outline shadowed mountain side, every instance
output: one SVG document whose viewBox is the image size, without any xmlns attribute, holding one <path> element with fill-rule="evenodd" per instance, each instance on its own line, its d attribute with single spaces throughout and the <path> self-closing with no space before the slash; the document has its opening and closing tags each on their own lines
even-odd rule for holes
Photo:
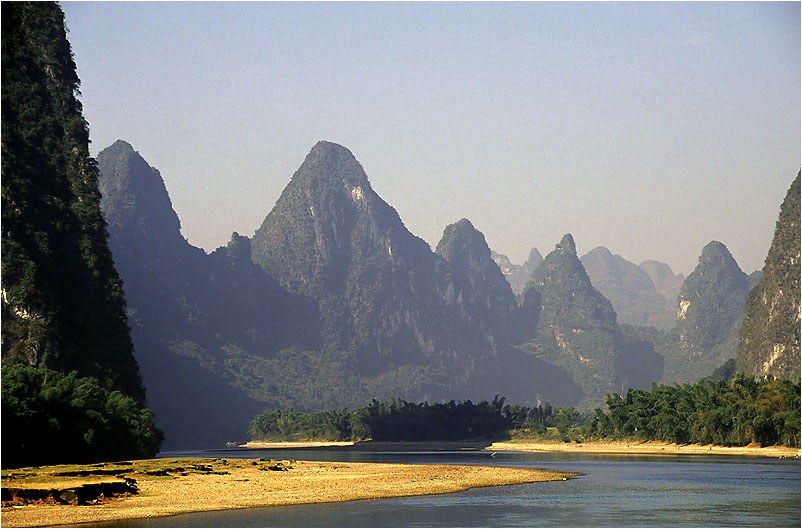
<svg viewBox="0 0 802 529">
<path fill-rule="evenodd" d="M 517 307 L 515 296 L 496 263 L 492 260 L 490 250 L 482 234 L 466 218 L 446 227 L 441 240 L 437 246 L 436 253 L 446 260 L 452 272 L 450 276 L 453 287 L 446 293 L 446 304 L 457 306 L 462 318 L 479 327 L 487 334 L 508 335 L 512 329 Z"/>
<path fill-rule="evenodd" d="M 99 154 L 112 245 L 130 300 L 129 320 L 145 379 L 155 387 L 151 403 L 167 436 L 166 448 L 216 445 L 242 438 L 255 409 L 295 407 L 302 409 L 362 406 L 371 399 L 399 397 L 409 400 L 489 399 L 495 394 L 514 395 L 525 405 L 541 399 L 574 404 L 583 392 L 564 369 L 506 346 L 520 336 L 533 336 L 541 304 L 537 292 L 522 298 L 520 308 L 491 255 L 483 236 L 466 219 L 446 228 L 437 254 L 406 230 L 395 211 L 377 196 L 351 153 L 339 145 L 322 142 L 314 147 L 252 240 L 234 233 L 229 244 L 207 255 L 184 240 L 160 175 L 123 141 Z"/>
<path fill-rule="evenodd" d="M 180 234 L 178 221 L 159 173 L 153 169 L 125 142 L 119 141 L 98 155 L 103 195 L 102 206 L 109 223 L 109 243 L 129 300 L 128 319 L 144 380 L 154 390 L 148 399 L 166 436 L 165 448 L 226 442 L 235 431 L 244 437 L 251 412 L 238 410 L 260 408 L 234 390 L 223 375 L 229 348 L 237 344 L 256 349 L 261 354 L 271 353 L 291 344 L 317 345 L 315 307 L 287 293 L 251 262 L 248 241 L 235 234 L 230 244 L 210 255 L 190 245 Z M 224 430 L 222 426 L 235 423 L 236 430 Z"/>
</svg>

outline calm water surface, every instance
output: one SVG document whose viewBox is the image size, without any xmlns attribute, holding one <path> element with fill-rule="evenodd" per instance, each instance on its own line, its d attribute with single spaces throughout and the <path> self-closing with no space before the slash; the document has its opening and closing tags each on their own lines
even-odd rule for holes
<svg viewBox="0 0 802 529">
<path fill-rule="evenodd" d="M 200 452 L 168 452 L 164 456 L 250 457 L 261 458 L 364 462 L 394 462 L 423 464 L 446 463 L 532 467 L 584 473 L 581 477 L 565 481 L 476 489 L 459 493 L 383 500 L 234 510 L 125 521 L 118 526 L 159 527 L 530 527 L 730 527 L 749 526 L 772 527 L 800 527 L 800 461 L 726 456 L 670 456 L 646 457 L 582 454 L 497 452 L 493 458 L 488 452 L 387 452 L 328 450 L 303 451 L 247 450 L 217 450 Z"/>
</svg>

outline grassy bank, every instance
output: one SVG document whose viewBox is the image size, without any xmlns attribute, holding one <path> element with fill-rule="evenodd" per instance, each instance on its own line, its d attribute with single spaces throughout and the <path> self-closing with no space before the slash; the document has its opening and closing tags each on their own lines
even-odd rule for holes
<svg viewBox="0 0 802 529">
<path fill-rule="evenodd" d="M 2 474 L 3 499 L 2 522 L 3 527 L 36 527 L 172 515 L 190 512 L 282 505 L 346 501 L 456 492 L 478 487 L 505 485 L 542 481 L 562 481 L 576 474 L 533 469 L 450 465 L 416 465 L 227 459 L 174 458 L 91 465 L 67 465 L 6 470 Z M 125 482 L 133 489 L 116 494 L 103 494 L 93 498 L 79 488 L 88 484 Z"/>
</svg>

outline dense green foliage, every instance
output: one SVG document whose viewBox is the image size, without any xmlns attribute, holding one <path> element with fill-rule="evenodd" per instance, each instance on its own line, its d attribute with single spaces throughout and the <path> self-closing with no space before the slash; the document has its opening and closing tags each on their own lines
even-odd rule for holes
<svg viewBox="0 0 802 529">
<path fill-rule="evenodd" d="M 776 376 L 800 378 L 800 173 L 791 185 L 781 206 L 772 243 L 765 261 L 764 272 L 759 283 L 748 296 L 743 324 L 740 330 L 740 341 L 737 353 L 738 369 L 757 375 L 770 374 Z"/>
<path fill-rule="evenodd" d="M 739 328 L 743 317 L 747 294 L 757 277 L 748 276 L 741 270 L 725 245 L 716 241 L 711 241 L 702 250 L 697 266 L 684 282 L 679 296 L 677 323 L 664 344 L 655 346 L 664 353 L 666 363 L 664 381 L 672 383 L 692 382 L 710 374 L 725 361 L 735 356 Z"/>
<path fill-rule="evenodd" d="M 266 410 L 251 421 L 250 432 L 254 439 L 265 440 L 273 439 L 292 440 L 307 439 L 340 440 L 413 441 L 489 439 L 502 434 L 519 423 L 530 421 L 545 421 L 552 417 L 552 408 L 547 405 L 547 416 L 542 407 L 531 413 L 529 408 L 504 406 L 504 399 L 497 396 L 492 402 L 483 401 L 476 404 L 470 401 L 439 403 L 412 403 L 397 398 L 384 403 L 374 399 L 369 405 L 350 412 L 346 409 L 341 409 L 307 413 L 302 413 L 293 408 L 281 410 Z"/>
<path fill-rule="evenodd" d="M 3 364 L 18 363 L 41 365 L 64 372 L 73 370 L 98 378 L 106 389 L 118 389 L 142 403 L 145 398 L 125 317 L 125 299 L 107 242 L 106 224 L 101 214 L 96 165 L 89 155 L 88 130 L 77 95 L 79 83 L 65 30 L 61 8 L 52 2 L 3 2 L 2 7 L 2 343 Z"/>
<path fill-rule="evenodd" d="M 262 440 L 351 440 L 410 441 L 457 440 L 476 438 L 494 438 L 512 435 L 565 440 L 618 439 L 654 440 L 684 444 L 691 443 L 742 446 L 754 443 L 764 446 L 777 445 L 800 447 L 800 385 L 791 381 L 768 378 L 759 380 L 740 374 L 728 381 L 707 379 L 694 384 L 667 386 L 654 384 L 651 390 L 631 389 L 624 396 L 614 393 L 606 396 L 607 412 L 600 409 L 584 415 L 572 407 L 553 407 L 548 403 L 534 407 L 504 404 L 505 399 L 497 397 L 491 402 L 412 403 L 402 400 L 387 402 L 372 401 L 369 405 L 350 412 L 346 409 L 302 413 L 294 408 L 280 410 L 268 409 L 253 419 L 250 428 L 252 438 Z"/>
<path fill-rule="evenodd" d="M 65 376 L 52 370 L 19 365 L 2 367 L 2 416 L 4 432 L 2 443 L 3 464 L 4 468 L 62 463 L 85 463 L 155 457 L 163 438 L 162 432 L 154 426 L 152 412 L 118 391 L 110 392 L 101 387 L 97 379 L 90 377 L 81 377 L 74 371 Z"/>
<path fill-rule="evenodd" d="M 651 391 L 631 390 L 624 396 L 614 394 L 607 397 L 608 413 L 596 415 L 587 431 L 592 435 L 604 437 L 623 437 L 679 443 L 715 444 L 729 446 L 743 446 L 756 442 L 762 446 L 777 445 L 800 447 L 800 386 L 798 382 L 770 378 L 758 380 L 740 373 L 730 381 L 706 381 L 678 386 L 654 385 Z"/>
</svg>

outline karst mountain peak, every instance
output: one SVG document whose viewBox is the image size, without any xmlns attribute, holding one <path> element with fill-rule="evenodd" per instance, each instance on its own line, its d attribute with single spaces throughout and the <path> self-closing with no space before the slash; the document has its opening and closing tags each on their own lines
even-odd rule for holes
<svg viewBox="0 0 802 529">
<path fill-rule="evenodd" d="M 577 253 L 576 246 L 573 238 L 571 234 L 567 232 L 562 238 L 560 242 L 556 245 L 555 249 L 562 252 L 567 253 L 576 257 Z"/>
<path fill-rule="evenodd" d="M 663 264 L 650 261 L 646 271 L 599 246 L 580 259 L 573 236 L 567 232 L 544 259 L 534 247 L 524 266 L 514 267 L 504 256 L 492 253 L 482 232 L 466 217 L 446 226 L 435 250 L 408 230 L 395 210 L 373 190 L 363 167 L 347 147 L 321 140 L 309 150 L 259 229 L 250 238 L 234 233 L 229 244 L 208 255 L 183 240 L 159 171 L 149 167 L 129 143 L 118 141 L 98 156 L 112 248 L 131 302 L 132 326 L 150 396 L 170 438 L 180 441 L 205 436 L 199 417 L 213 414 L 228 425 L 212 433 L 219 436 L 245 427 L 247 416 L 264 404 L 287 406 L 358 405 L 367 397 L 429 398 L 483 398 L 502 390 L 511 399 L 526 402 L 535 386 L 546 398 L 583 407 L 597 406 L 608 392 L 643 387 L 664 376 L 664 364 L 674 375 L 697 367 L 669 356 L 665 345 L 658 354 L 652 341 L 663 337 L 620 327 L 616 308 L 600 289 L 606 285 L 599 274 L 605 272 L 628 297 L 619 301 L 625 308 L 646 283 L 652 298 L 661 302 L 648 275 L 680 282 Z M 685 289 L 708 277 L 734 278 L 741 292 L 743 274 L 724 245 L 713 242 L 702 252 L 699 269 Z M 178 383 L 199 403 L 190 412 L 176 404 L 168 390 Z M 517 299 L 509 281 L 515 272 L 522 277 Z M 239 402 L 237 417 L 216 402 Z M 327 389 L 308 394 L 309 383 Z M 695 299 L 687 314 L 705 302 Z M 197 382 L 182 384 L 188 372 Z"/>
</svg>

